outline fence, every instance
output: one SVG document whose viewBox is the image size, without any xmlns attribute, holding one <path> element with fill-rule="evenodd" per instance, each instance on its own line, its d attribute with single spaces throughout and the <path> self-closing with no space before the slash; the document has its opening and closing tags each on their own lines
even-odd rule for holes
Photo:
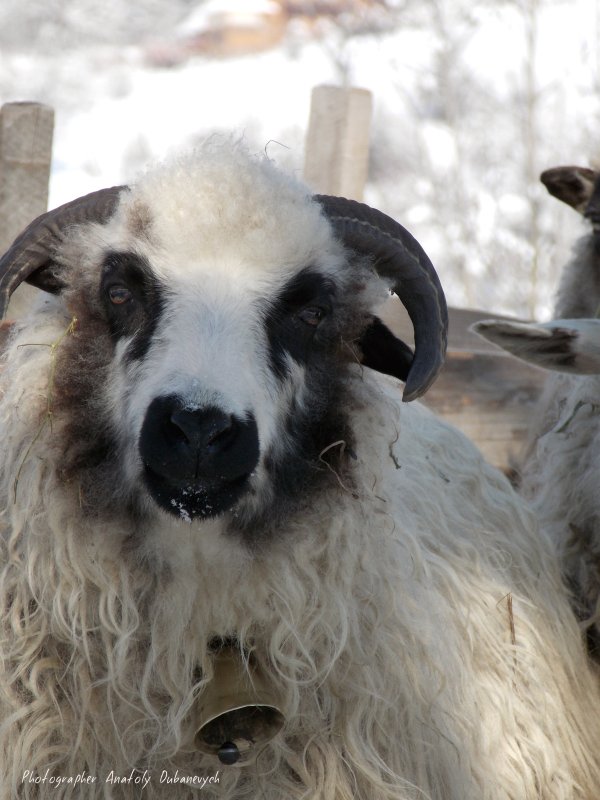
<svg viewBox="0 0 600 800">
<path fill-rule="evenodd" d="M 545 379 L 545 372 L 517 361 L 469 332 L 469 325 L 479 319 L 496 316 L 486 311 L 451 308 L 447 361 L 439 378 L 423 399 L 424 404 L 453 423 L 476 443 L 490 462 L 507 471 L 525 442 L 533 408 Z M 304 179 L 317 192 L 361 199 L 367 178 L 369 134 L 372 100 L 369 92 L 356 88 L 316 87 L 313 92 L 306 142 Z M 53 111 L 46 106 L 34 103 L 10 103 L 0 108 L 0 252 L 4 251 L 19 232 L 35 217 L 46 210 L 52 147 Z M 382 316 L 387 325 L 407 343 L 413 344 L 412 326 L 404 309 L 395 297 L 387 303 Z M 24 285 L 17 291 L 9 309 L 10 314 L 17 316 L 36 290 Z"/>
<path fill-rule="evenodd" d="M 52 156 L 54 113 L 50 107 L 37 103 L 7 103 L 0 110 L 0 252 L 4 252 L 22 229 L 33 219 L 47 209 L 49 176 Z M 10 313 L 16 315 L 29 303 L 36 290 L 24 283 L 15 293 L 11 302 Z"/>
</svg>

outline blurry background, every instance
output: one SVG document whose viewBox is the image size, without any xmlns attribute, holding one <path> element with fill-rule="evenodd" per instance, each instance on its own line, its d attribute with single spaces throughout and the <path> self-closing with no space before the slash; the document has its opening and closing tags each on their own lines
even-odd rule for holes
<svg viewBox="0 0 600 800">
<path fill-rule="evenodd" d="M 0 0 L 0 101 L 37 100 L 55 107 L 56 123 L 50 207 L 100 187 L 131 181 L 150 162 L 213 132 L 234 131 L 244 135 L 252 150 L 263 151 L 282 165 L 301 174 L 312 87 L 324 83 L 368 88 L 374 97 L 369 180 L 364 200 L 402 221 L 420 241 L 436 265 L 451 304 L 525 316 L 548 317 L 559 270 L 584 222 L 570 209 L 549 196 L 537 178 L 541 169 L 562 164 L 600 165 L 600 0 L 203 0 Z"/>
</svg>

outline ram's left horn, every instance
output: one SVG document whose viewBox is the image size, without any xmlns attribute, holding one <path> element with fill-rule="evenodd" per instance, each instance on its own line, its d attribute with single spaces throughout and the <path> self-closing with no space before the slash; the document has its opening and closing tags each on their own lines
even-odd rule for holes
<svg viewBox="0 0 600 800">
<path fill-rule="evenodd" d="M 62 268 L 55 260 L 56 252 L 62 242 L 66 232 L 73 226 L 89 222 L 104 223 L 111 217 L 117 207 L 122 191 L 128 191 L 128 186 L 117 186 L 90 193 L 43 214 L 33 220 L 15 240 L 0 260 L 0 320 L 5 316 L 10 297 L 17 287 L 24 281 L 49 293 L 59 293 L 64 287 Z"/>
<path fill-rule="evenodd" d="M 217 756 L 221 763 L 229 765 L 244 765 L 254 760 L 262 747 L 278 734 L 285 721 L 278 699 L 269 684 L 268 678 L 255 662 L 251 655 L 245 664 L 240 652 L 233 646 L 225 646 L 216 653 L 214 659 L 214 678 L 200 698 L 199 705 L 198 730 L 195 736 L 195 743 L 198 749 L 205 753 Z"/>
</svg>

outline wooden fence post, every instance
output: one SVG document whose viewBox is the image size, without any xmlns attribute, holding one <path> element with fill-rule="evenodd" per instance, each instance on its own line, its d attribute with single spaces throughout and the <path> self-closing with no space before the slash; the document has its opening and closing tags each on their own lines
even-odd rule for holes
<svg viewBox="0 0 600 800">
<path fill-rule="evenodd" d="M 34 218 L 47 210 L 48 196 L 48 186 L 51 162 L 54 115 L 53 109 L 43 104 L 30 102 L 6 103 L 0 110 L 0 253 L 4 252 L 21 230 Z M 9 316 L 18 316 L 36 291 L 33 287 L 23 285 L 14 294 L 9 307 Z"/>
<path fill-rule="evenodd" d="M 372 95 L 368 90 L 353 88 L 348 89 L 330 86 L 319 86 L 312 89 L 311 106 L 305 149 L 304 179 L 315 192 L 342 196 L 361 201 L 368 172 L 369 131 L 372 109 Z"/>
</svg>

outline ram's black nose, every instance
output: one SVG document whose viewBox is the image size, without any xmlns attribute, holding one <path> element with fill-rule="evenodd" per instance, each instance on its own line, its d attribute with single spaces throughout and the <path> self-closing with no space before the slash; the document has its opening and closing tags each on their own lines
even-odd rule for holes
<svg viewBox="0 0 600 800">
<path fill-rule="evenodd" d="M 173 432 L 174 436 L 180 435 L 193 454 L 198 454 L 201 458 L 210 457 L 230 446 L 234 443 L 237 435 L 240 431 L 240 426 L 233 415 L 227 414 L 215 408 L 207 409 L 177 409 L 171 413 L 168 421 L 174 428 Z"/>
<path fill-rule="evenodd" d="M 146 484 L 151 494 L 160 505 L 173 513 L 191 516 L 212 516 L 230 508 L 247 487 L 248 480 L 259 460 L 259 446 L 257 426 L 253 414 L 247 413 L 241 418 L 215 406 L 192 407 L 173 394 L 155 398 L 147 409 L 139 440 L 139 449 L 145 471 Z"/>
</svg>

